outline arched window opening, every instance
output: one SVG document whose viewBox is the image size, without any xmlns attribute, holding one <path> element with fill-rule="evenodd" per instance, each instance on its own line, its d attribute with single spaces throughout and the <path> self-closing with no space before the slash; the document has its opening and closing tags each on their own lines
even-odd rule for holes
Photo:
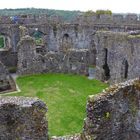
<svg viewBox="0 0 140 140">
<path fill-rule="evenodd" d="M 70 38 L 69 34 L 65 33 L 63 36 L 62 40 L 62 44 L 59 49 L 60 49 L 60 51 L 67 53 L 68 53 L 71 48 L 73 48 L 73 45 L 71 37 Z"/>
<path fill-rule="evenodd" d="M 69 37 L 70 36 L 66 33 L 65 35 L 64 33 L 63 39 L 68 39 Z"/>
<path fill-rule="evenodd" d="M 44 45 L 43 38 L 41 38 L 45 35 L 40 31 L 36 30 L 33 35 L 34 39 L 35 37 L 35 42 L 37 46 L 43 46 Z"/>
</svg>

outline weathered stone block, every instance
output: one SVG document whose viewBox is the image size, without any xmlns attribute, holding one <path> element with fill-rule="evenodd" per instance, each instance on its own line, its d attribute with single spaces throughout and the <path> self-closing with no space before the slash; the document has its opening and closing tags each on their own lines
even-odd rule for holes
<svg viewBox="0 0 140 140">
<path fill-rule="evenodd" d="M 47 123 L 45 117 L 45 115 L 47 111 L 46 105 L 41 101 L 36 98 L 16 97 L 0 97 L 0 139 L 3 140 L 47 140 L 48 138 L 48 128 Z"/>
</svg>

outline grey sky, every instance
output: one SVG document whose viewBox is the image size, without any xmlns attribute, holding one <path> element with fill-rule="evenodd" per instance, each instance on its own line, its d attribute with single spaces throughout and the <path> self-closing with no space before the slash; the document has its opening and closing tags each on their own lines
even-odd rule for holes
<svg viewBox="0 0 140 140">
<path fill-rule="evenodd" d="M 54 9 L 71 10 L 79 10 L 83 11 L 90 10 L 96 11 L 98 9 L 104 9 L 104 10 L 108 9 L 114 12 L 119 13 L 140 13 L 140 7 L 139 9 L 140 0 L 3 0 L 0 5 L 0 7 L 1 9 L 6 8 L 33 8 L 31 7 L 38 8 L 43 8 Z"/>
</svg>

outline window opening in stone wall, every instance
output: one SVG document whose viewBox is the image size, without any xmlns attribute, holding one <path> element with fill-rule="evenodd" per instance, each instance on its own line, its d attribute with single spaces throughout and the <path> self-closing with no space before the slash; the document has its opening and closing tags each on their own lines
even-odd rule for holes
<svg viewBox="0 0 140 140">
<path fill-rule="evenodd" d="M 57 34 L 57 29 L 56 25 L 54 26 L 53 27 L 53 32 L 55 38 Z"/>
<path fill-rule="evenodd" d="M 0 36 L 0 49 L 3 48 L 4 48 L 5 44 L 5 40 L 3 36 L 1 34 Z"/>
<path fill-rule="evenodd" d="M 43 40 L 43 38 L 41 38 L 45 35 L 40 31 L 39 32 L 37 28 L 36 30 L 33 34 L 34 39 L 35 37 L 35 42 L 37 46 L 43 46 L 44 45 Z"/>
<path fill-rule="evenodd" d="M 78 36 L 78 25 L 77 23 L 74 27 L 75 35 L 77 38 Z"/>
<path fill-rule="evenodd" d="M 62 42 L 62 46 L 60 47 L 60 51 L 67 53 L 68 53 L 71 48 L 73 47 L 72 40 L 69 35 L 69 33 L 68 35 L 67 33 L 63 35 Z"/>
<path fill-rule="evenodd" d="M 39 54 L 43 53 L 43 49 L 38 47 L 37 49 L 36 47 L 36 53 L 40 53 Z"/>
<path fill-rule="evenodd" d="M 110 79 L 110 71 L 107 60 L 108 55 L 108 51 L 106 47 L 104 50 L 104 63 L 103 67 L 104 71 L 104 80 L 106 81 Z"/>
<path fill-rule="evenodd" d="M 42 63 L 45 63 L 45 59 L 43 58 L 41 59 Z"/>
<path fill-rule="evenodd" d="M 63 38 L 66 39 L 70 38 L 68 37 L 70 36 L 66 33 L 67 34 L 64 34 Z"/>
<path fill-rule="evenodd" d="M 127 60 L 125 58 L 122 63 L 121 72 L 121 76 L 123 79 L 127 79 L 128 75 L 128 69 L 129 65 Z"/>
<path fill-rule="evenodd" d="M 124 78 L 126 79 L 128 76 L 128 63 L 126 59 L 125 64 L 125 71 Z"/>
<path fill-rule="evenodd" d="M 22 64 L 23 68 L 27 68 L 27 61 L 25 60 L 23 60 Z"/>
</svg>

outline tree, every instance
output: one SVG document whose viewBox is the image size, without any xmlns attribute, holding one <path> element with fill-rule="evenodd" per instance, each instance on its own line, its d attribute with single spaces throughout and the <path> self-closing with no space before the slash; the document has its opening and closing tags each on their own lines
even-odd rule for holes
<svg viewBox="0 0 140 140">
<path fill-rule="evenodd" d="M 96 13 L 98 15 L 104 15 L 102 14 L 112 15 L 112 11 L 110 10 L 97 10 Z"/>
<path fill-rule="evenodd" d="M 83 15 L 87 17 L 90 16 L 92 16 L 96 14 L 94 11 L 90 10 L 89 10 L 85 12 L 84 13 Z"/>
</svg>

